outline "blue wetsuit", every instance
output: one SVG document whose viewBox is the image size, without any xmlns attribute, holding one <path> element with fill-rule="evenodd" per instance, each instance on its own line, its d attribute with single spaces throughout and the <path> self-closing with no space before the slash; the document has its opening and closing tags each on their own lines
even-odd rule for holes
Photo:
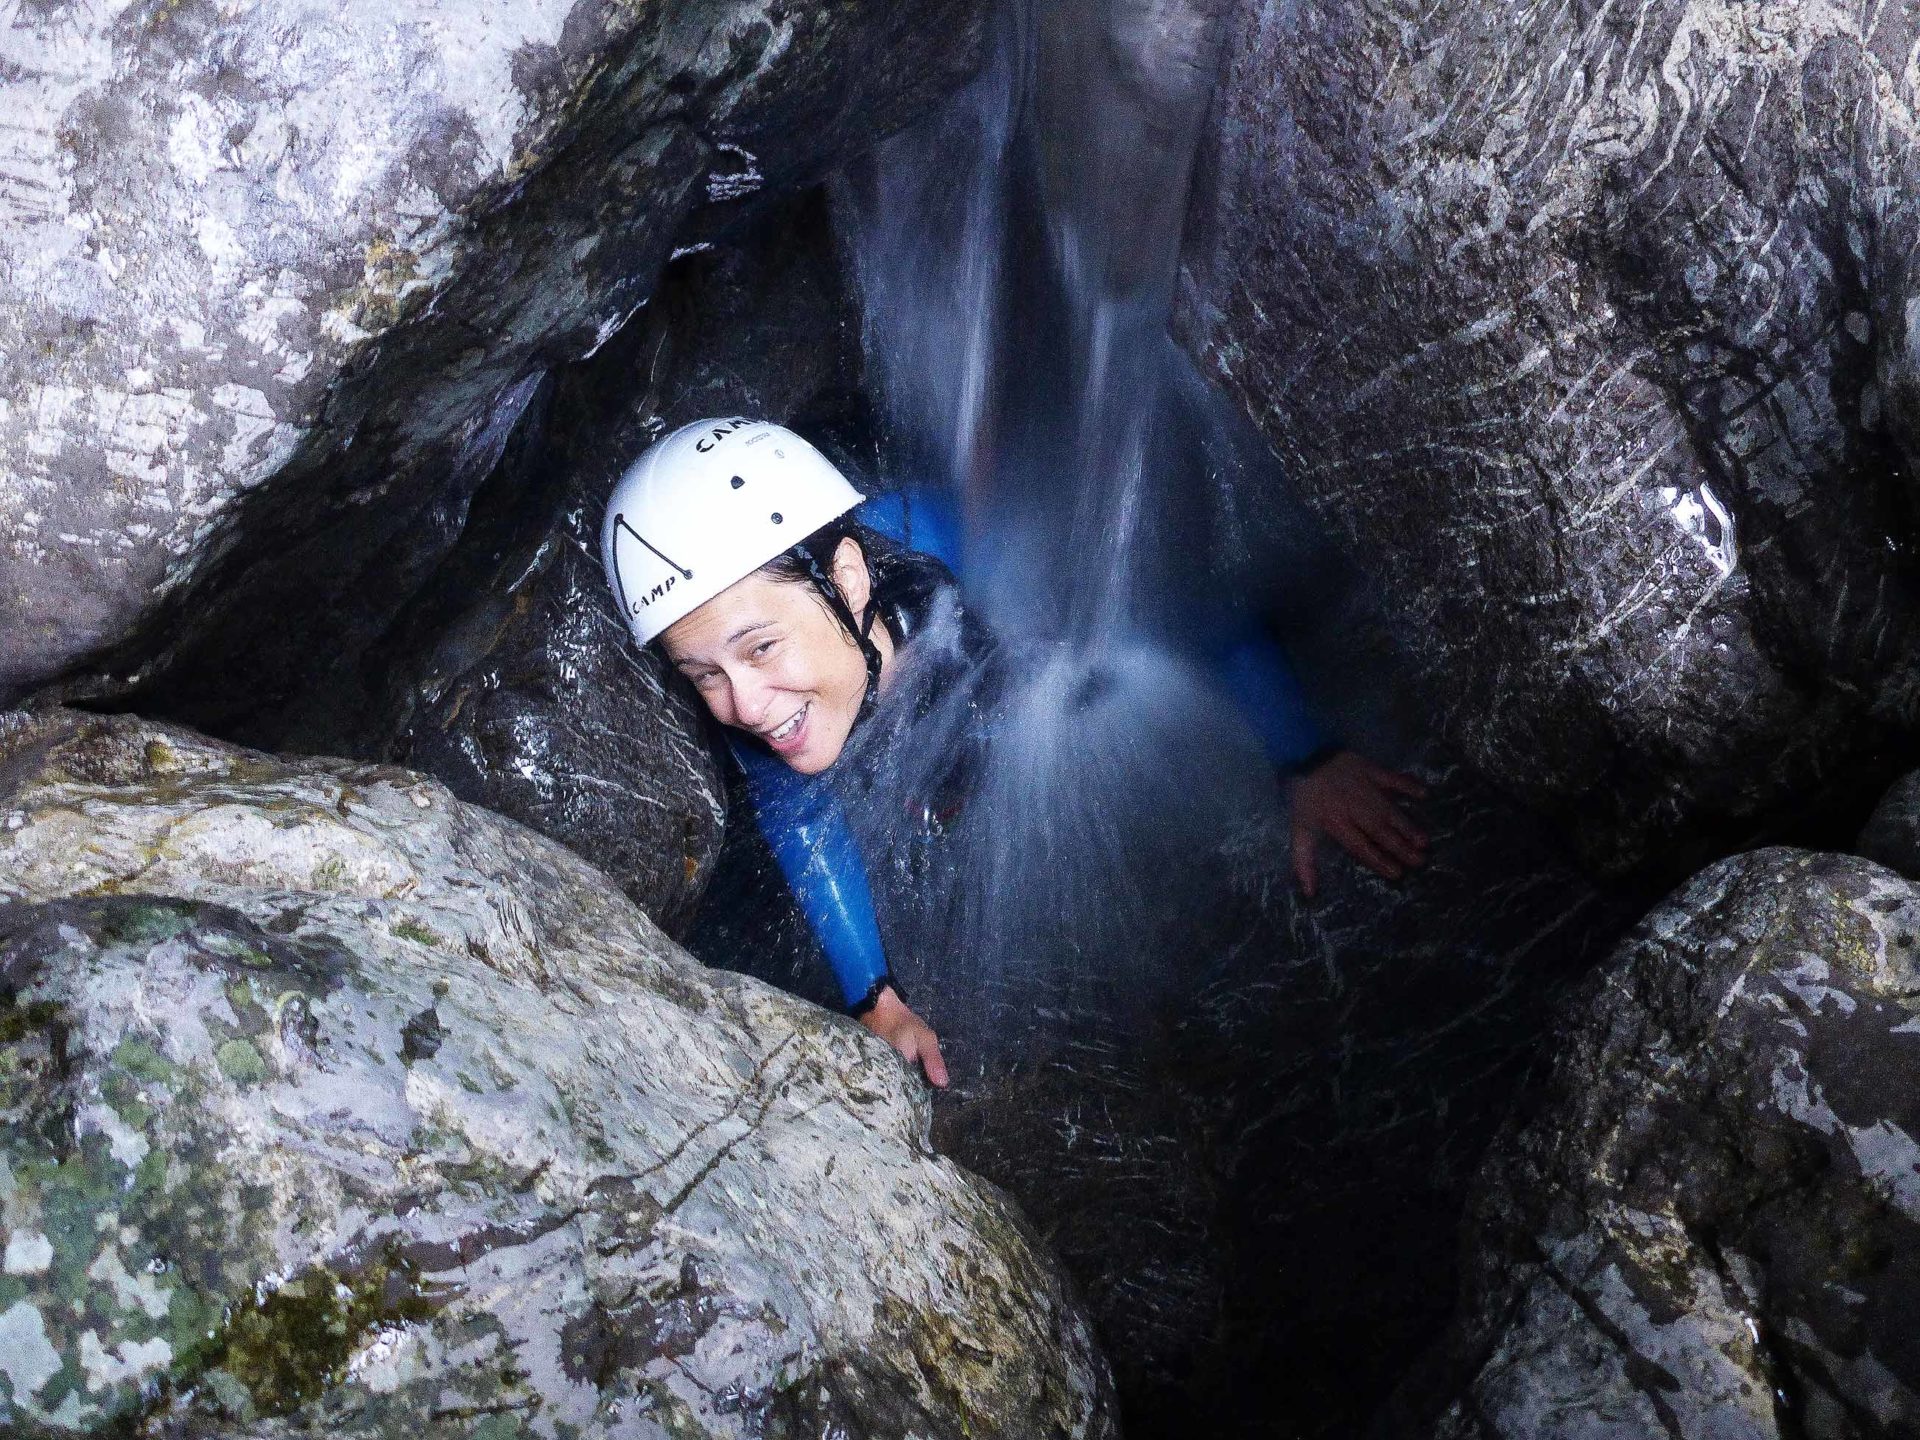
<svg viewBox="0 0 1920 1440">
<path fill-rule="evenodd" d="M 799 907 L 834 971 L 845 1003 L 856 1015 L 868 1008 L 888 984 L 898 989 L 882 946 L 865 865 L 833 787 L 820 776 L 801 775 L 764 750 L 736 743 L 732 749 L 744 769 L 757 822 Z M 1209 630 L 1208 660 L 1276 767 L 1293 771 L 1327 748 L 1282 650 L 1255 616 L 1226 612 Z M 857 518 L 913 550 L 931 554 L 958 574 L 962 557 L 958 519 L 944 495 L 932 492 L 878 495 L 864 504 Z"/>
</svg>

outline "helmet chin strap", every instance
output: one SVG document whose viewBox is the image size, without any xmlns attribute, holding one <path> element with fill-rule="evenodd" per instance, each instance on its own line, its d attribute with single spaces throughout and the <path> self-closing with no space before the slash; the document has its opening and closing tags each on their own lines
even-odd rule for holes
<svg viewBox="0 0 1920 1440">
<path fill-rule="evenodd" d="M 838 587 L 806 543 L 793 546 L 793 552 L 806 567 L 810 580 L 862 653 L 867 673 L 867 681 L 861 705 L 854 721 L 855 728 L 865 720 L 875 706 L 883 659 L 869 636 L 878 608 L 870 603 L 863 623 L 855 618 Z"/>
</svg>

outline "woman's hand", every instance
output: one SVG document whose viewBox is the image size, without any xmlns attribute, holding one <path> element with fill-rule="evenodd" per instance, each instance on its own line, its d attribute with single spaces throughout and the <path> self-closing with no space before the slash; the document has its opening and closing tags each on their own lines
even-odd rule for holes
<svg viewBox="0 0 1920 1440">
<path fill-rule="evenodd" d="M 881 990 L 873 1006 L 859 1017 L 861 1024 L 888 1043 L 910 1062 L 916 1062 L 923 1067 L 927 1078 L 934 1086 L 944 1088 L 950 1081 L 935 1032 L 902 1001 L 894 989 L 889 986 Z"/>
<path fill-rule="evenodd" d="M 1330 837 L 1356 860 L 1384 878 L 1394 879 L 1425 862 L 1428 839 L 1392 798 L 1395 793 L 1421 799 L 1426 789 L 1414 776 L 1385 769 L 1354 752 L 1343 750 L 1292 784 L 1292 855 L 1295 875 L 1306 898 L 1313 899 L 1317 889 L 1317 844 L 1322 833 Z"/>
</svg>

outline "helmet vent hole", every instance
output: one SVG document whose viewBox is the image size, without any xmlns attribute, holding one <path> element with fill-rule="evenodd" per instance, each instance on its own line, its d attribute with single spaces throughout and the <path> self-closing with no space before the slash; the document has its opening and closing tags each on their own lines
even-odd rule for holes
<svg viewBox="0 0 1920 1440">
<path fill-rule="evenodd" d="M 783 523 L 783 515 L 779 512 L 773 512 L 771 515 L 771 522 L 777 525 Z"/>
<path fill-rule="evenodd" d="M 744 479 L 738 475 L 734 475 L 731 479 L 731 487 L 736 490 L 744 486 Z"/>
</svg>

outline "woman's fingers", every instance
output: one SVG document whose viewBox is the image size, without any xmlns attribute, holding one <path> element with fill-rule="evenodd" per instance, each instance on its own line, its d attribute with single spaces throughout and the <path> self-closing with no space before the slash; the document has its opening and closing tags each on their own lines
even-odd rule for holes
<svg viewBox="0 0 1920 1440">
<path fill-rule="evenodd" d="M 894 1041 L 896 1049 L 911 1063 L 918 1063 L 923 1069 L 928 1081 L 937 1087 L 944 1088 L 948 1085 L 949 1077 L 936 1034 L 930 1026 L 909 1009 L 906 1020 Z"/>
<path fill-rule="evenodd" d="M 1416 834 L 1409 836 L 1401 826 L 1394 823 L 1399 817 L 1398 811 L 1388 801 L 1359 819 L 1359 829 L 1378 848 L 1406 867 L 1415 868 L 1424 862 L 1423 843 Z"/>
<path fill-rule="evenodd" d="M 1317 837 L 1313 827 L 1296 821 L 1292 828 L 1292 860 L 1295 877 L 1304 896 L 1310 900 L 1315 898 L 1317 887 Z"/>
<path fill-rule="evenodd" d="M 949 1083 L 949 1074 L 941 1052 L 937 1037 L 929 1027 L 923 1027 L 924 1037 L 919 1057 L 927 1078 L 931 1084 L 938 1088 L 946 1088 Z"/>
<path fill-rule="evenodd" d="M 878 1004 L 860 1017 L 860 1024 L 884 1040 L 911 1064 L 921 1065 L 930 1083 L 943 1088 L 948 1085 L 949 1077 L 936 1034 L 929 1025 L 899 999 L 896 991 L 890 987 L 882 991 Z"/>
<path fill-rule="evenodd" d="M 1339 843 L 1358 861 L 1385 878 L 1398 880 L 1403 873 L 1401 867 L 1376 845 L 1357 824 L 1349 821 L 1330 832 Z"/>
<path fill-rule="evenodd" d="M 1303 894 L 1312 900 L 1318 887 L 1317 837 L 1324 832 L 1358 862 L 1385 878 L 1397 880 L 1408 870 L 1425 865 L 1428 837 L 1400 808 L 1393 796 L 1425 797 L 1427 787 L 1413 775 L 1389 770 L 1349 750 L 1297 784 L 1292 832 L 1293 872 Z"/>
<path fill-rule="evenodd" d="M 1383 812 L 1389 825 L 1410 844 L 1424 852 L 1429 843 L 1427 835 L 1395 804 L 1389 802 L 1385 804 Z"/>
<path fill-rule="evenodd" d="M 1372 788 L 1354 807 L 1354 818 L 1362 830 L 1379 846 L 1411 868 L 1423 863 L 1427 837 L 1400 808 L 1391 795 L 1395 791 L 1410 795 L 1424 794 L 1424 787 L 1410 775 L 1394 772 L 1368 762 Z"/>
<path fill-rule="evenodd" d="M 1368 762 L 1376 783 L 1383 789 L 1392 791 L 1417 799 L 1425 798 L 1427 791 L 1426 786 L 1411 774 L 1396 771 Z"/>
</svg>

